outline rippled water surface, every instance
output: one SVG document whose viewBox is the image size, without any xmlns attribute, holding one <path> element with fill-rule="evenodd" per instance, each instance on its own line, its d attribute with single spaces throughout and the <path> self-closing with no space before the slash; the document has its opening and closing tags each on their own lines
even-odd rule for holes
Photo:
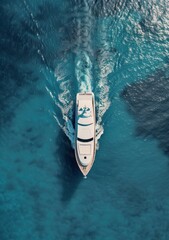
<svg viewBox="0 0 169 240">
<path fill-rule="evenodd" d="M 167 0 L 119 0 L 1 0 L 0 7 L 0 127 L 0 240 L 76 240 L 125 240 L 169 240 L 169 147 L 169 72 L 168 67 L 169 27 L 169 4 Z M 97 148 L 96 159 L 88 178 L 84 180 L 76 164 L 74 154 L 74 113 L 76 92 L 93 91 L 96 99 L 97 127 Z"/>
</svg>

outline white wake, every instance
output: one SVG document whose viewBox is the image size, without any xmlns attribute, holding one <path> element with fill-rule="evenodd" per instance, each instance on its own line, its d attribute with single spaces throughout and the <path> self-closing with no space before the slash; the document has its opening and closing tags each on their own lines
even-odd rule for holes
<svg viewBox="0 0 169 240">
<path fill-rule="evenodd" d="M 90 5 L 87 0 L 79 1 L 74 2 L 74 6 L 70 12 L 70 16 L 73 21 L 71 26 L 74 30 L 76 35 L 75 41 L 70 43 L 70 48 L 69 45 L 69 39 L 67 39 L 68 44 L 66 54 L 61 55 L 59 60 L 55 59 L 55 70 L 53 74 L 47 65 L 45 69 L 51 73 L 45 76 L 46 80 L 46 87 L 47 91 L 53 100 L 55 105 L 61 113 L 62 120 L 56 109 L 52 113 L 58 124 L 70 140 L 73 148 L 75 144 L 75 133 L 73 125 L 74 119 L 74 115 L 75 97 L 77 92 L 94 92 L 96 99 L 96 110 L 97 118 L 96 131 L 97 147 L 99 147 L 98 143 L 101 136 L 104 132 L 104 124 L 103 117 L 111 104 L 109 96 L 110 89 L 108 79 L 109 75 L 113 70 L 114 66 L 112 53 L 110 54 L 111 43 L 110 36 L 110 30 L 108 21 L 103 17 L 98 24 L 94 18 L 93 18 Z M 38 31 L 40 27 L 32 12 L 31 11 L 29 6 L 25 0 L 23 0 L 26 9 L 29 13 L 34 24 L 37 30 L 37 38 L 43 45 L 43 40 Z M 97 38 L 97 44 L 100 52 L 97 55 L 97 62 L 93 61 L 96 49 L 93 47 L 95 39 L 92 38 L 94 34 Z M 37 52 L 41 57 L 45 65 L 46 60 L 42 51 L 37 48 Z M 92 74 L 95 70 L 95 76 Z M 54 29 L 54 25 L 50 27 Z M 75 57 L 70 57 L 70 55 Z"/>
</svg>

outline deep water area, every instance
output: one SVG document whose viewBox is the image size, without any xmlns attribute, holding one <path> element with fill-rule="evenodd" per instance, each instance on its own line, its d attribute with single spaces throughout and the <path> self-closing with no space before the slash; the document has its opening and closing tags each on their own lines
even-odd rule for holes
<svg viewBox="0 0 169 240">
<path fill-rule="evenodd" d="M 143 240 L 169 240 L 169 76 L 169 2 L 164 0 L 23 0 L 1 0 L 0 5 L 0 142 L 0 240 Z M 97 144 L 96 159 L 87 179 L 84 179 L 76 163 L 74 151 L 74 137 L 75 99 L 77 93 L 91 91 L 95 94 L 97 122 L 96 126 Z"/>
</svg>

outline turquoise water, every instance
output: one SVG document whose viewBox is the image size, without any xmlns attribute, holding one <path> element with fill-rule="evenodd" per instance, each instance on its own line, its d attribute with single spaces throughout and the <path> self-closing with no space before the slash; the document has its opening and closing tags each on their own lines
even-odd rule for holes
<svg viewBox="0 0 169 240">
<path fill-rule="evenodd" d="M 169 129 L 168 125 L 169 113 L 168 107 L 169 101 L 168 44 L 168 2 L 164 0 L 139 1 L 87 0 L 32 0 L 1 0 L 0 9 L 0 47 L 1 51 L 0 62 L 0 195 L 0 240 L 25 240 L 29 239 L 38 240 L 78 240 L 82 239 L 109 240 L 169 240 Z M 96 97 L 97 127 L 97 150 L 95 163 L 86 180 L 82 176 L 76 164 L 74 154 L 74 110 L 76 93 L 81 91 L 93 91 Z"/>
</svg>

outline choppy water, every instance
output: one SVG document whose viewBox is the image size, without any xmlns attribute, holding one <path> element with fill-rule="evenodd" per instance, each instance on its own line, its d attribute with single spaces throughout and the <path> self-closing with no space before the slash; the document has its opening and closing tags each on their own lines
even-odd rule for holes
<svg viewBox="0 0 169 240">
<path fill-rule="evenodd" d="M 1 0 L 0 7 L 0 48 L 1 52 L 0 61 L 0 240 L 24 240 L 28 239 L 39 240 L 95 239 L 100 240 L 143 240 L 169 240 L 169 148 L 169 74 L 168 67 L 169 25 L 168 1 L 164 0 L 135 0 L 63 0 Z M 87 179 L 83 179 L 76 165 L 74 154 L 74 112 L 75 96 L 78 91 L 94 91 L 96 98 L 97 122 L 97 144 L 98 148 L 94 165 Z"/>
</svg>

